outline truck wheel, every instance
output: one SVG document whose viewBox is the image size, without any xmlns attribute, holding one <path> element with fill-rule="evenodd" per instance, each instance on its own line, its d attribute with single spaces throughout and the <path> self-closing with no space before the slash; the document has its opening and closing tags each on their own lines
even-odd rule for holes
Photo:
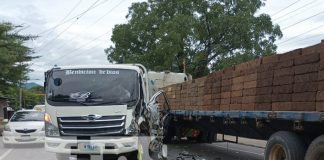
<svg viewBox="0 0 324 160">
<path fill-rule="evenodd" d="M 324 158 L 324 135 L 317 137 L 316 139 L 312 141 L 312 142 L 309 146 L 306 153 L 305 160 L 323 160 Z"/>
<path fill-rule="evenodd" d="M 305 155 L 306 147 L 302 140 L 295 134 L 291 132 L 284 131 L 280 131 L 275 133 L 269 138 L 265 150 L 265 160 L 304 160 Z"/>
<path fill-rule="evenodd" d="M 69 154 L 57 153 L 56 154 L 56 159 L 59 160 L 69 160 L 70 155 Z"/>
</svg>

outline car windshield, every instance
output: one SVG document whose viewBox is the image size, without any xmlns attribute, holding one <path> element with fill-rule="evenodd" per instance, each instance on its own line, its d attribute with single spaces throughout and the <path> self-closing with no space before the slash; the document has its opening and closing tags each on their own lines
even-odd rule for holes
<svg viewBox="0 0 324 160">
<path fill-rule="evenodd" d="M 13 115 L 10 121 L 12 122 L 27 121 L 43 121 L 44 119 L 44 112 L 34 111 L 24 111 L 22 112 L 18 112 Z"/>
<path fill-rule="evenodd" d="M 57 106 L 75 106 L 86 105 L 88 106 L 93 105 L 116 104 L 121 104 L 134 105 L 137 101 L 139 97 L 139 79 L 138 72 L 134 70 L 122 69 L 68 69 L 66 70 L 55 70 L 50 73 L 47 77 L 46 97 L 47 101 L 50 105 Z"/>
</svg>

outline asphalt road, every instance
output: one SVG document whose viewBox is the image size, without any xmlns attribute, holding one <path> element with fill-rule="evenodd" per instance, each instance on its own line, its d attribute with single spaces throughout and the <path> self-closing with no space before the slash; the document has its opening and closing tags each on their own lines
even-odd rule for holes
<svg viewBox="0 0 324 160">
<path fill-rule="evenodd" d="M 223 142 L 222 143 L 204 144 L 200 144 L 180 143 L 169 145 L 167 146 L 168 150 L 168 159 L 175 160 L 181 153 L 188 154 L 192 156 L 196 155 L 197 160 L 263 160 L 263 149 L 261 148 L 242 145 Z M 2 144 L 2 140 L 0 140 L 0 160 L 19 160 L 23 159 L 34 160 L 56 160 L 54 153 L 49 153 L 44 150 L 43 146 L 36 145 L 23 145 L 15 146 L 11 148 L 4 148 Z M 147 153 L 144 153 L 143 159 L 148 160 L 150 159 Z M 91 159 L 100 159 L 100 156 L 92 156 Z M 73 155 L 69 160 L 77 159 Z M 193 160 L 189 156 L 188 159 Z"/>
</svg>

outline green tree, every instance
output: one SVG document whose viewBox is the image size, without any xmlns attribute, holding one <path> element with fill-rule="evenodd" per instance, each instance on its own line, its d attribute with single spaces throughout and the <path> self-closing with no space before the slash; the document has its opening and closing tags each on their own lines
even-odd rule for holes
<svg viewBox="0 0 324 160">
<path fill-rule="evenodd" d="M 23 92 L 23 106 L 27 108 L 32 109 L 33 107 L 34 106 L 38 104 L 44 104 L 44 88 L 41 86 L 37 86 L 30 89 L 25 89 Z"/>
<path fill-rule="evenodd" d="M 185 69 L 195 77 L 199 77 L 208 73 L 212 70 L 217 70 L 227 66 L 239 63 L 259 57 L 274 54 L 276 50 L 275 39 L 283 37 L 279 26 L 273 24 L 269 15 L 263 14 L 256 15 L 259 8 L 264 5 L 264 1 L 260 0 L 198 0 L 194 1 L 190 0 L 150 0 L 147 2 L 133 3 L 127 16 L 128 22 L 125 24 L 120 24 L 115 26 L 111 40 L 114 44 L 105 50 L 107 57 L 110 62 L 125 63 L 141 63 L 149 69 L 158 71 L 167 70 L 181 72 Z"/>
<path fill-rule="evenodd" d="M 28 62 L 38 57 L 32 56 L 33 50 L 25 45 L 27 41 L 32 40 L 37 37 L 29 35 L 24 35 L 20 34 L 22 26 L 16 26 L 10 23 L 2 22 L 0 25 L 0 69 L 1 67 L 0 76 L 0 92 L 5 96 L 9 97 L 12 101 L 12 105 L 16 106 L 18 101 L 18 91 L 17 89 L 21 82 L 28 79 L 27 74 L 30 70 L 31 71 L 28 67 Z"/>
</svg>

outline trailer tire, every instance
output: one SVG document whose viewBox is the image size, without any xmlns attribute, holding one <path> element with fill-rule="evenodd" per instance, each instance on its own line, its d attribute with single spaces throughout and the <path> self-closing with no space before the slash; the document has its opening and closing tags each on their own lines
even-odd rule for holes
<svg viewBox="0 0 324 160">
<path fill-rule="evenodd" d="M 275 133 L 269 138 L 265 150 L 265 160 L 277 160 L 281 159 L 292 160 L 304 160 L 306 150 L 306 146 L 302 140 L 297 134 L 290 132 L 284 131 L 280 131 Z"/>
<path fill-rule="evenodd" d="M 316 139 L 312 141 L 308 148 L 306 153 L 305 160 L 323 160 L 324 158 L 324 135 L 322 135 L 316 138 Z"/>
</svg>

